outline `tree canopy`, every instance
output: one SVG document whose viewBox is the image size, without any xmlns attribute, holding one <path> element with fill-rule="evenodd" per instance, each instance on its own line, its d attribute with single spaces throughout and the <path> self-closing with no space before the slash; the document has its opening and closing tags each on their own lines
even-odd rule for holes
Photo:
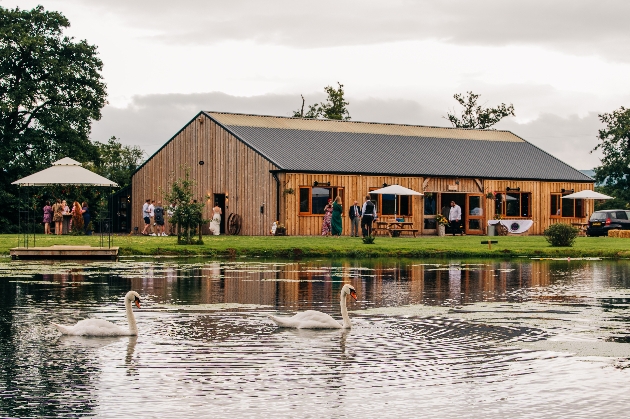
<svg viewBox="0 0 630 419">
<path fill-rule="evenodd" d="M 293 117 L 317 119 L 323 117 L 323 118 L 339 120 L 350 120 L 351 118 L 347 106 L 350 102 L 345 101 L 344 94 L 343 85 L 338 82 L 338 87 L 336 90 L 334 87 L 330 86 L 325 87 L 324 89 L 328 96 L 326 102 L 322 102 L 319 104 L 309 105 L 307 112 L 304 113 L 305 100 L 303 95 L 302 97 L 302 108 L 293 112 Z"/>
<path fill-rule="evenodd" d="M 458 128 L 481 129 L 486 129 L 491 127 L 507 116 L 515 116 L 513 104 L 506 106 L 503 102 L 495 108 L 484 108 L 476 103 L 481 96 L 470 91 L 466 95 L 460 94 L 456 94 L 452 97 L 463 107 L 460 117 L 454 113 L 448 113 L 445 118 L 449 120 L 454 127 Z"/>
<path fill-rule="evenodd" d="M 41 5 L 31 10 L 9 9 L 0 7 L 0 168 L 0 181 L 1 199 L 12 209 L 2 214 L 15 213 L 17 203 L 15 188 L 10 185 L 12 181 L 42 169 L 57 159 L 67 156 L 79 161 L 94 161 L 98 159 L 98 150 L 89 140 L 91 123 L 101 118 L 101 110 L 106 102 L 106 87 L 101 74 L 103 64 L 97 54 L 97 48 L 84 40 L 78 41 L 63 35 L 63 31 L 70 26 L 68 19 L 60 13 L 45 10 Z M 16 223 L 0 214 L 0 231 Z"/>
<path fill-rule="evenodd" d="M 598 137 L 600 142 L 593 150 L 601 150 L 603 154 L 601 161 L 601 166 L 595 168 L 595 181 L 604 185 L 599 189 L 604 193 L 615 196 L 615 200 L 607 201 L 603 204 L 598 205 L 598 209 L 628 207 L 630 202 L 630 110 L 622 107 L 610 113 L 599 114 L 600 121 L 605 124 L 604 128 L 599 130 Z"/>
<path fill-rule="evenodd" d="M 125 187 L 130 185 L 132 175 L 142 162 L 144 151 L 137 146 L 122 145 L 114 135 L 105 144 L 97 141 L 93 142 L 97 149 L 97 155 L 94 161 L 85 165 L 88 169 L 115 182 L 121 187 Z"/>
</svg>

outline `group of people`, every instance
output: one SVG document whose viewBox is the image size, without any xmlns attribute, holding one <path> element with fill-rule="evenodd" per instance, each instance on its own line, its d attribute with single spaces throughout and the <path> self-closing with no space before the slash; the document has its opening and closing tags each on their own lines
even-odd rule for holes
<svg viewBox="0 0 630 419">
<path fill-rule="evenodd" d="M 370 195 L 367 195 L 362 206 L 359 206 L 356 200 L 350 208 L 348 214 L 351 221 L 351 237 L 358 237 L 358 231 L 360 225 L 363 238 L 372 235 L 372 224 L 377 218 L 377 212 L 375 204 L 372 201 Z M 341 197 L 337 196 L 336 200 L 329 199 L 327 204 L 324 208 L 324 217 L 322 225 L 322 236 L 332 235 L 338 237 L 342 235 L 342 220 L 341 215 L 343 211 Z M 443 209 L 444 215 L 448 220 L 453 235 L 458 234 L 463 235 L 461 228 L 461 207 L 454 202 L 456 201 L 452 201 L 446 215 L 446 208 Z"/>
<path fill-rule="evenodd" d="M 156 201 L 147 198 L 142 208 L 143 218 L 145 225 L 141 233 L 142 235 L 149 236 L 168 236 L 165 230 L 165 211 L 161 201 Z M 166 211 L 166 215 L 172 217 L 174 210 L 174 206 L 172 203 Z"/>
<path fill-rule="evenodd" d="M 141 233 L 142 235 L 155 236 L 168 236 L 165 229 L 166 216 L 170 219 L 174 216 L 177 207 L 172 202 L 166 209 L 162 206 L 162 202 L 149 199 L 147 199 L 143 205 L 142 209 L 145 226 Z M 220 235 L 222 210 L 216 201 L 213 210 L 213 216 L 211 220 L 209 229 L 212 234 L 216 235 Z M 170 235 L 174 234 L 172 222 L 171 224 Z"/>
<path fill-rule="evenodd" d="M 372 234 L 372 226 L 373 222 L 377 217 L 376 207 L 368 194 L 363 205 L 359 206 L 357 201 L 355 200 L 348 213 L 351 221 L 351 237 L 358 237 L 359 225 L 361 228 L 363 238 Z M 322 236 L 326 236 L 330 234 L 337 237 L 341 236 L 342 232 L 342 216 L 343 210 L 341 197 L 337 196 L 335 200 L 329 199 L 327 204 L 324 208 L 324 217 L 322 225 Z"/>
<path fill-rule="evenodd" d="M 64 216 L 72 216 L 68 223 L 68 231 L 88 233 L 90 218 L 89 208 L 87 202 L 82 202 L 74 201 L 71 209 L 68 205 L 66 200 L 56 199 L 52 205 L 50 201 L 46 201 L 43 211 L 43 221 L 45 234 L 52 234 L 51 226 L 54 222 L 54 232 L 57 236 L 63 234 Z"/>
</svg>

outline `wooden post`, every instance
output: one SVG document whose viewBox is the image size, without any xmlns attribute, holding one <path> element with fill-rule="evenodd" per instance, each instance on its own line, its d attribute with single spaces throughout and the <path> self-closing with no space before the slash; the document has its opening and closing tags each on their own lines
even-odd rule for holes
<svg viewBox="0 0 630 419">
<path fill-rule="evenodd" d="M 484 240 L 486 241 L 481 241 L 481 244 L 486 244 L 488 245 L 488 249 L 491 250 L 492 248 L 492 244 L 495 244 L 499 242 L 496 240 Z"/>
</svg>

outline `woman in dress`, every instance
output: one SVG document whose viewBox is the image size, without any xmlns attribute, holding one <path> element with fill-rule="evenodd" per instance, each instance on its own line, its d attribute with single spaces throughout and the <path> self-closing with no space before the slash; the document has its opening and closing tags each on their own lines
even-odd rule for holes
<svg viewBox="0 0 630 419">
<path fill-rule="evenodd" d="M 78 201 L 74 201 L 72 211 L 72 232 L 76 234 L 84 231 L 84 226 L 83 221 L 82 210 L 81 206 Z"/>
<path fill-rule="evenodd" d="M 50 225 L 52 221 L 53 211 L 51 204 L 50 206 L 50 201 L 46 201 L 46 203 L 43 209 L 44 216 L 43 217 L 43 221 L 45 228 L 45 234 L 51 234 Z"/>
<path fill-rule="evenodd" d="M 92 231 L 91 228 L 89 231 L 90 215 L 89 210 L 87 202 L 84 201 L 82 204 L 81 213 L 83 217 L 84 231 L 86 235 L 90 235 Z"/>
<path fill-rule="evenodd" d="M 332 199 L 328 199 L 328 203 L 327 204 L 324 208 L 324 217 L 322 225 L 322 236 L 326 236 L 330 233 L 331 229 L 331 222 L 332 214 L 333 210 Z"/>
<path fill-rule="evenodd" d="M 62 233 L 63 213 L 63 207 L 60 199 L 57 199 L 55 204 L 52 206 L 53 214 L 53 221 L 55 224 L 55 234 L 57 235 L 61 235 Z"/>
<path fill-rule="evenodd" d="M 215 202 L 215 206 L 213 208 L 213 217 L 210 224 L 210 231 L 215 235 L 219 235 L 220 233 L 221 219 L 222 211 L 220 207 L 218 206 L 218 202 Z"/>
<path fill-rule="evenodd" d="M 339 237 L 342 233 L 342 210 L 343 212 L 341 196 L 337 196 L 333 204 L 333 208 L 331 220 L 332 235 Z"/>
</svg>

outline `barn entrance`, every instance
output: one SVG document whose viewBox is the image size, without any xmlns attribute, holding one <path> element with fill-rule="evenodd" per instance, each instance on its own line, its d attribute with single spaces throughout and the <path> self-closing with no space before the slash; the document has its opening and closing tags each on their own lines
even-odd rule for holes
<svg viewBox="0 0 630 419">
<path fill-rule="evenodd" d="M 483 196 L 479 194 L 451 193 L 442 193 L 440 206 L 442 214 L 448 219 L 450 208 L 450 202 L 453 201 L 461 207 L 462 216 L 461 223 L 462 231 L 466 234 L 483 234 Z M 447 227 L 446 234 L 452 234 L 451 230 Z"/>
<path fill-rule="evenodd" d="M 214 207 L 216 203 L 221 209 L 222 213 L 220 227 L 220 234 L 225 234 L 226 216 L 227 218 L 226 211 L 226 205 L 225 207 L 226 199 L 226 195 L 224 194 L 214 194 L 214 201 L 212 206 Z"/>
</svg>

